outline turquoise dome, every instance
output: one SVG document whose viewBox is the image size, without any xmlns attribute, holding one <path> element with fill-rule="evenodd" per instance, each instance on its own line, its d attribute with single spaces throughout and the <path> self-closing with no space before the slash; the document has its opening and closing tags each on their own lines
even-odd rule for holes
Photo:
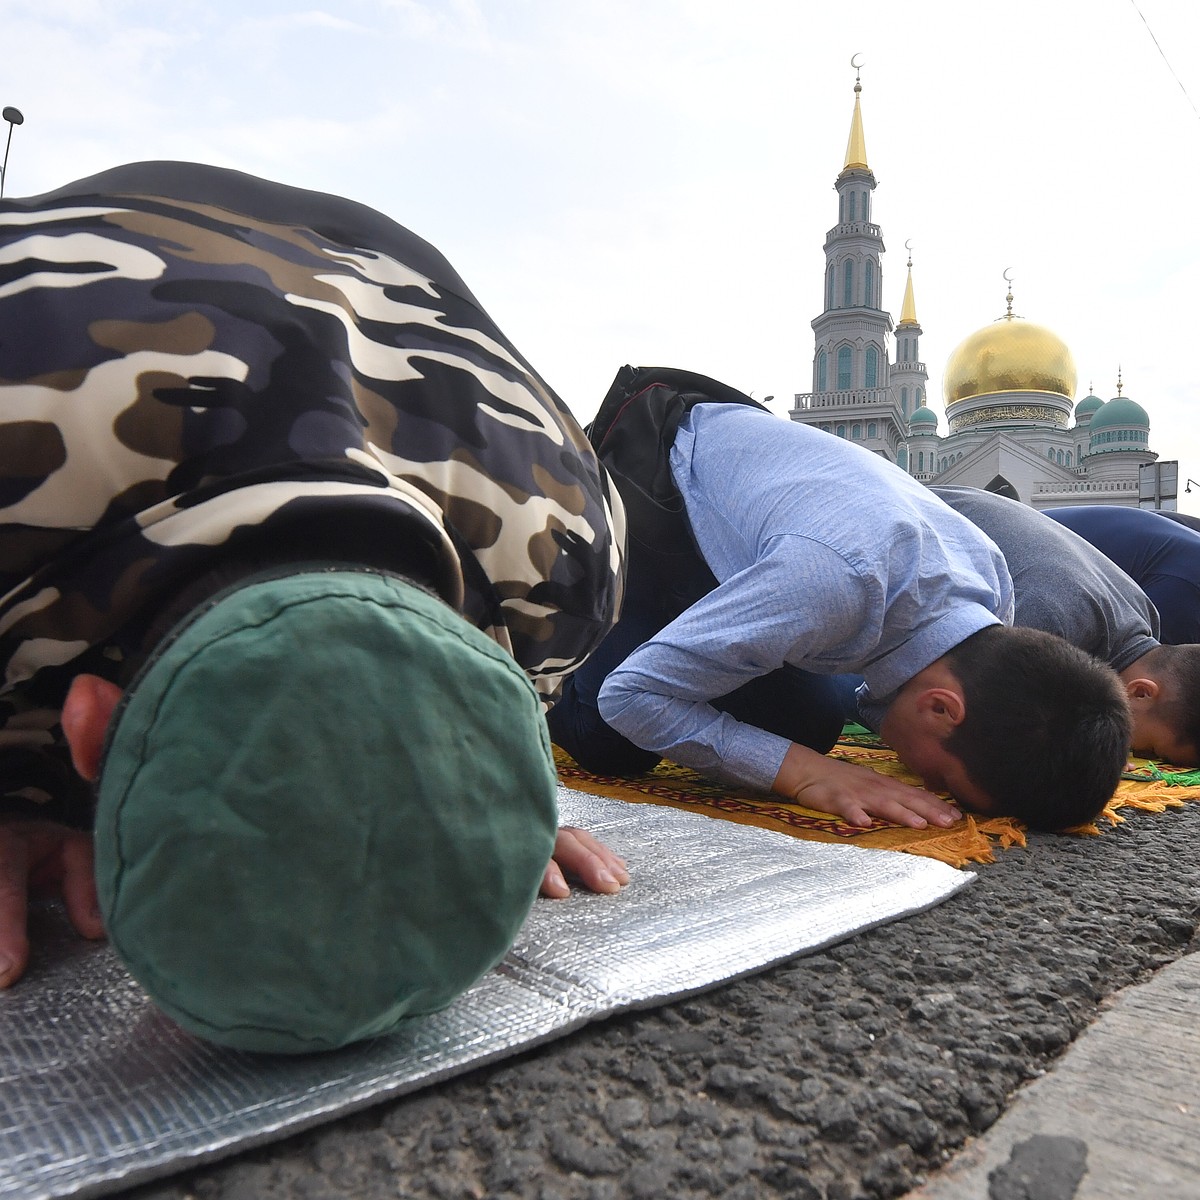
<svg viewBox="0 0 1200 1200">
<path fill-rule="evenodd" d="M 1088 429 L 1093 432 L 1101 429 L 1119 427 L 1149 429 L 1149 419 L 1145 410 L 1138 404 L 1127 397 L 1117 396 L 1099 407 L 1093 416 Z"/>
<path fill-rule="evenodd" d="M 926 405 L 922 403 L 912 414 L 909 420 L 910 430 L 915 430 L 919 427 L 935 431 L 938 424 L 938 416 Z"/>
<path fill-rule="evenodd" d="M 1099 397 L 1093 394 L 1090 394 L 1076 404 L 1075 413 L 1076 418 L 1092 413 L 1099 409 L 1104 403 Z"/>
</svg>

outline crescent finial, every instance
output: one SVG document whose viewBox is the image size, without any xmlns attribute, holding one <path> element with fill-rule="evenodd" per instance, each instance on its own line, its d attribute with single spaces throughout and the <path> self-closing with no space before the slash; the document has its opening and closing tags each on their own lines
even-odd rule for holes
<svg viewBox="0 0 1200 1200">
<path fill-rule="evenodd" d="M 852 57 L 850 61 L 851 67 L 857 71 L 861 68 L 862 63 L 854 61 L 861 56 L 861 52 L 856 52 Z"/>
<path fill-rule="evenodd" d="M 1011 268 L 1005 268 L 1003 275 L 1004 280 L 1011 285 L 1012 279 L 1010 274 Z"/>
<path fill-rule="evenodd" d="M 911 243 L 911 239 L 907 239 L 905 243 L 905 249 L 911 252 L 912 248 Z"/>
</svg>

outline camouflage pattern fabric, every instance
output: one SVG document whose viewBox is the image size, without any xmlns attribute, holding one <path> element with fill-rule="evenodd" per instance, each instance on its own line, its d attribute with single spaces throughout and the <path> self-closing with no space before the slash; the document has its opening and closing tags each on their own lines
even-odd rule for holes
<svg viewBox="0 0 1200 1200">
<path fill-rule="evenodd" d="M 285 536 L 300 540 L 308 557 L 344 554 L 346 545 L 432 546 L 441 594 L 514 656 L 547 702 L 610 627 L 620 602 L 624 515 L 575 419 L 488 318 L 454 270 L 434 248 L 379 213 L 349 201 L 195 163 L 139 163 L 110 170 L 43 196 L 0 201 L 0 791 L 5 811 L 23 810 L 85 825 L 90 802 L 70 768 L 58 723 L 69 680 L 84 670 L 116 679 L 133 629 L 188 579 L 230 551 Z"/>
</svg>

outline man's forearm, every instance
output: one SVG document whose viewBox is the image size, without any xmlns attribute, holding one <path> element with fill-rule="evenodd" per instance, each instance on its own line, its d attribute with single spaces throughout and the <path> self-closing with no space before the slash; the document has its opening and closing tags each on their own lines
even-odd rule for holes
<svg viewBox="0 0 1200 1200">
<path fill-rule="evenodd" d="M 706 775 L 739 785 L 770 790 L 790 745 L 786 739 L 738 721 L 704 701 L 674 697 L 638 686 L 632 672 L 618 670 L 608 677 L 599 695 L 599 708 L 606 722 L 635 744 Z"/>
</svg>

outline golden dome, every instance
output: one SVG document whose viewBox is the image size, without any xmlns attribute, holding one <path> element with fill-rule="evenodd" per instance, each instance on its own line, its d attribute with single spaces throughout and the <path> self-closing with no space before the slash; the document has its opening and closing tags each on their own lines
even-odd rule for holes
<svg viewBox="0 0 1200 1200">
<path fill-rule="evenodd" d="M 1076 390 L 1077 376 L 1074 360 L 1066 344 L 1050 330 L 1010 314 L 968 336 L 950 355 L 943 376 L 943 391 L 946 404 L 994 393 L 1028 391 L 1050 393 L 1072 399 Z"/>
</svg>

